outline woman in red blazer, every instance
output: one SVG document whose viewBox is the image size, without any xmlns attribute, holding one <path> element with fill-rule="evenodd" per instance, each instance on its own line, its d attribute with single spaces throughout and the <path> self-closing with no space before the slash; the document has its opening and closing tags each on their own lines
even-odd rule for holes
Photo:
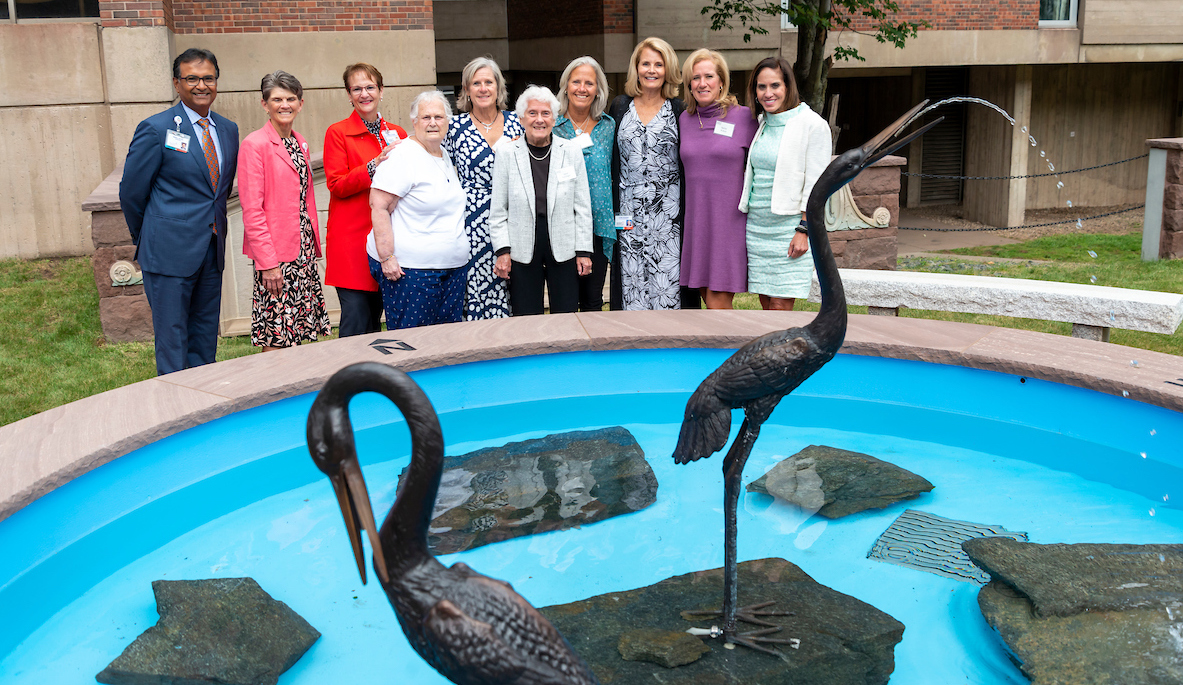
<svg viewBox="0 0 1183 685">
<path fill-rule="evenodd" d="M 383 305 L 377 284 L 371 276 L 366 254 L 366 239 L 372 228 L 369 195 L 371 180 L 378 165 L 399 140 L 407 137 L 405 130 L 384 120 L 379 111 L 383 88 L 382 75 L 374 66 L 359 62 L 346 68 L 342 77 L 354 111 L 350 116 L 327 129 L 324 148 L 324 165 L 330 197 L 326 241 L 326 284 L 335 286 L 341 306 L 339 335 L 343 337 L 379 331 Z"/>
<path fill-rule="evenodd" d="M 315 195 L 312 186 L 307 142 L 291 129 L 295 118 L 302 108 L 302 86 L 294 76 L 281 70 L 264 77 L 261 82 L 262 104 L 270 119 L 262 128 L 248 135 L 241 144 L 238 159 L 238 189 L 244 224 L 243 252 L 254 261 L 255 274 L 251 333 L 252 343 L 267 351 L 299 344 L 303 340 L 314 340 L 331 332 L 315 260 L 320 254 Z"/>
</svg>

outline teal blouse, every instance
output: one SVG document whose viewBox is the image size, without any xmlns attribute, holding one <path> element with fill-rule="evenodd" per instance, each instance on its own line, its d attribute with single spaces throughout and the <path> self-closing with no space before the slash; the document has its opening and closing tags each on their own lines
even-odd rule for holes
<svg viewBox="0 0 1183 685">
<path fill-rule="evenodd" d="M 610 258 L 616 237 L 611 171 L 611 159 L 613 143 L 615 135 L 615 121 L 607 115 L 602 115 L 591 132 L 592 146 L 583 149 L 589 185 L 592 209 L 593 231 L 595 235 L 601 237 L 605 256 Z M 554 134 L 565 139 L 575 139 L 575 125 L 566 117 L 559 117 L 553 129 Z"/>
</svg>

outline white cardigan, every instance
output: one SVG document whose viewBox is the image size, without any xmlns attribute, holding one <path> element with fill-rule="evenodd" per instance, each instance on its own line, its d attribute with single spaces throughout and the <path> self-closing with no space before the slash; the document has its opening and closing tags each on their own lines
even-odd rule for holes
<svg viewBox="0 0 1183 685">
<path fill-rule="evenodd" d="M 785 216 L 804 213 L 809 196 L 818 178 L 831 161 L 832 153 L 832 140 L 829 125 L 804 102 L 798 107 L 801 111 L 787 122 L 781 140 L 774 173 L 771 208 L 772 213 Z M 748 213 L 753 172 L 751 153 L 765 128 L 767 117 L 762 114 L 760 123 L 751 146 L 745 172 L 743 191 L 739 206 L 740 211 Z"/>
</svg>

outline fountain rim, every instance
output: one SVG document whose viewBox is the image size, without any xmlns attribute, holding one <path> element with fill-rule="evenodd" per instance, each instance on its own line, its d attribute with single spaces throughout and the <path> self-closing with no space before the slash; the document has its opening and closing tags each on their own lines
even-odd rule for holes
<svg viewBox="0 0 1183 685">
<path fill-rule="evenodd" d="M 236 412 L 319 390 L 334 371 L 357 361 L 379 361 L 409 371 L 514 357 L 565 352 L 676 348 L 735 348 L 762 334 L 810 322 L 813 312 L 701 311 L 602 312 L 524 317 L 450 324 L 356 336 L 238 358 L 141 381 L 57 407 L 0 428 L 0 471 L 12 476 L 0 482 L 0 522 L 47 493 L 100 466 L 162 438 Z M 1093 390 L 1183 412 L 1183 382 L 1183 357 L 1058 335 L 964 323 L 851 314 L 846 340 L 839 353 L 918 361 L 1001 372 Z"/>
</svg>

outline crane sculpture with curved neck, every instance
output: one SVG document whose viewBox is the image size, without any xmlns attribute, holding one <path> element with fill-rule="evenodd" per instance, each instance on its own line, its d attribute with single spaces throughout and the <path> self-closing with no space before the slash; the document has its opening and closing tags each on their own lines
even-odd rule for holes
<svg viewBox="0 0 1183 685">
<path fill-rule="evenodd" d="M 763 424 L 784 396 L 790 393 L 834 356 L 843 343 L 847 325 L 846 299 L 823 219 L 828 198 L 881 158 L 905 146 L 942 120 L 938 119 L 902 139 L 897 138 L 927 101 L 916 106 L 863 146 L 848 151 L 835 158 L 817 180 L 807 201 L 808 235 L 821 292 L 820 312 L 807 326 L 768 333 L 744 345 L 701 383 L 687 403 L 679 436 L 673 455 L 676 463 L 683 464 L 710 456 L 725 446 L 730 433 L 732 409 L 743 409 L 745 416 L 738 435 L 723 461 L 725 530 L 724 593 L 723 612 L 688 612 L 697 614 L 722 615 L 723 628 L 713 627 L 709 635 L 779 656 L 777 651 L 761 645 L 794 642 L 766 636 L 781 629 L 757 616 L 786 615 L 782 612 L 760 611 L 769 604 L 737 608 L 737 509 L 743 469 Z M 758 630 L 738 633 L 736 619 L 764 627 Z"/>
<path fill-rule="evenodd" d="M 445 568 L 428 550 L 427 534 L 443 471 L 444 441 L 436 412 L 422 389 L 404 372 L 376 363 L 360 363 L 343 368 L 331 377 L 314 401 L 307 421 L 307 441 L 314 463 L 329 477 L 337 497 L 363 584 L 367 580 L 360 530 L 367 530 L 373 551 L 374 568 L 409 643 L 434 669 L 458 685 L 596 685 L 596 677 L 552 624 L 505 582 L 479 574 L 461 562 Z M 381 528 L 376 528 L 367 491 L 357 457 L 348 406 L 351 397 L 370 390 L 390 398 L 404 415 L 411 434 L 412 454 L 405 480 Z"/>
</svg>

